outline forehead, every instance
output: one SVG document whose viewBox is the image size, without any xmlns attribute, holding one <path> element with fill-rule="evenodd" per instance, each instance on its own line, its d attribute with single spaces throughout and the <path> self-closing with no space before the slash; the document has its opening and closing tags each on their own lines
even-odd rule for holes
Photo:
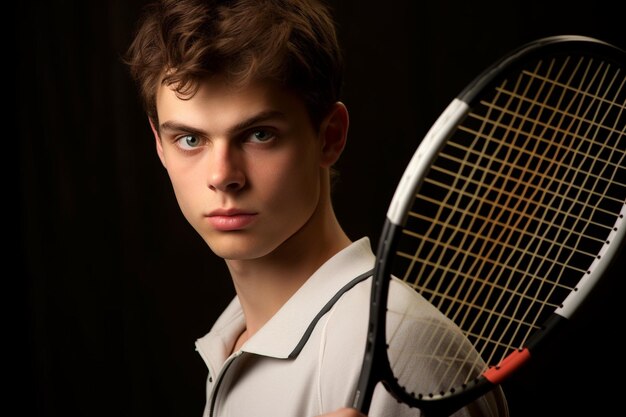
<svg viewBox="0 0 626 417">
<path fill-rule="evenodd" d="M 199 126 L 208 124 L 220 126 L 238 123 L 240 120 L 252 117 L 257 114 L 271 112 L 279 113 L 290 119 L 309 119 L 304 102 L 298 95 L 281 87 L 278 83 L 267 81 L 254 81 L 242 86 L 234 86 L 219 78 L 212 78 L 199 82 L 197 91 L 191 96 L 185 96 L 178 94 L 172 86 L 163 85 L 159 87 L 156 96 L 157 114 L 161 124 L 167 121 L 176 121 Z"/>
</svg>

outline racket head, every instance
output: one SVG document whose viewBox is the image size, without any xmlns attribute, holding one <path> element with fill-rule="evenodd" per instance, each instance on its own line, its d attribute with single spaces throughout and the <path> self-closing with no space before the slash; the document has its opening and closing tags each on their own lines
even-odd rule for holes
<svg viewBox="0 0 626 417">
<path fill-rule="evenodd" d="M 397 399 L 430 414 L 448 415 L 494 388 L 512 374 L 575 312 L 623 246 L 626 190 L 626 55 L 623 50 L 600 40 L 579 36 L 555 36 L 528 43 L 489 67 L 452 101 L 420 143 L 396 189 L 379 242 L 372 294 L 370 330 L 363 374 L 357 390 L 357 408 L 367 411 L 374 381 L 382 382 Z M 394 297 L 395 277 L 416 291 L 416 297 L 425 299 L 445 315 L 446 321 L 425 319 L 420 310 L 403 324 L 390 319 L 389 304 Z M 411 368 L 429 376 L 428 381 L 415 375 Z"/>
</svg>

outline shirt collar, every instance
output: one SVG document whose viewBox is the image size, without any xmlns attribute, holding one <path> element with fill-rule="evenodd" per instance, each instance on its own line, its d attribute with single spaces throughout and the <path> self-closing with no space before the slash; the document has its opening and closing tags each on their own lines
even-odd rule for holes
<svg viewBox="0 0 626 417">
<path fill-rule="evenodd" d="M 243 346 L 243 350 L 252 353 L 279 358 L 287 358 L 296 348 L 301 340 L 306 334 L 309 325 L 336 293 L 358 276 L 370 270 L 374 263 L 374 256 L 371 249 L 369 239 L 365 237 L 357 241 L 338 253 L 321 266 L 262 328 Z"/>
<path fill-rule="evenodd" d="M 363 237 L 333 256 L 314 273 L 267 323 L 260 329 L 243 345 L 242 350 L 246 352 L 278 358 L 287 358 L 298 351 L 299 343 L 308 336 L 307 330 L 318 315 L 340 290 L 356 278 L 372 268 L 375 260 L 368 237 Z M 243 314 L 238 299 L 235 298 L 216 322 L 210 333 L 198 341 L 198 346 L 201 350 L 214 351 L 217 347 L 225 355 L 243 329 L 245 325 Z"/>
</svg>

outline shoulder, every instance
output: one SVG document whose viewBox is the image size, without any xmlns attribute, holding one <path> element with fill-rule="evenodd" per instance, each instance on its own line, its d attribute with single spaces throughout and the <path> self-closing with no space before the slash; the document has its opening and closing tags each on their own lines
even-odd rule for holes
<svg viewBox="0 0 626 417">
<path fill-rule="evenodd" d="M 390 283 L 386 321 L 388 342 L 392 346 L 403 346 L 408 343 L 414 346 L 418 346 L 426 351 L 434 349 L 433 345 L 442 346 L 456 346 L 457 350 L 461 345 L 465 351 L 471 351 L 471 345 L 458 326 L 435 306 L 407 283 L 394 277 Z"/>
<path fill-rule="evenodd" d="M 353 286 L 339 297 L 329 311 L 326 320 L 327 326 L 330 325 L 341 327 L 347 326 L 348 327 L 361 326 L 366 329 L 369 315 L 372 282 L 372 278 L 370 277 Z"/>
<path fill-rule="evenodd" d="M 444 316 L 444 314 L 407 283 L 397 278 L 393 277 L 390 283 L 387 308 L 388 312 L 388 316 L 398 315 L 405 319 L 413 317 L 414 318 L 420 317 L 420 321 L 427 321 L 444 322 L 451 325 L 451 321 Z"/>
<path fill-rule="evenodd" d="M 407 317 L 419 318 L 421 322 L 436 323 L 455 327 L 450 320 L 443 315 L 438 309 L 405 282 L 397 278 L 393 277 L 390 283 L 387 309 L 388 313 L 388 319 L 395 316 L 406 319 Z M 366 328 L 369 318 L 371 299 L 372 277 L 369 277 L 348 290 L 338 298 L 326 317 L 326 326 L 330 325 L 338 327 L 361 327 Z"/>
</svg>

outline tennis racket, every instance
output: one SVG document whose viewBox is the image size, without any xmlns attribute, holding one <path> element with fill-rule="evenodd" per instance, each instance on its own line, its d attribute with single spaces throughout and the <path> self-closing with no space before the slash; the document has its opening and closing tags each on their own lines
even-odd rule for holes
<svg viewBox="0 0 626 417">
<path fill-rule="evenodd" d="M 419 144 L 394 193 L 379 242 L 373 280 L 368 337 L 362 371 L 352 406 L 367 414 L 375 385 L 380 382 L 400 401 L 418 409 L 426 416 L 448 416 L 498 386 L 528 362 L 567 321 L 588 296 L 621 249 L 626 226 L 626 52 L 601 40 L 580 36 L 553 36 L 525 44 L 487 69 L 452 101 Z M 459 327 L 455 330 L 410 312 L 394 311 L 392 327 L 387 303 L 391 281 L 402 280 Z M 412 375 L 411 366 L 428 371 L 427 378 Z M 398 325 L 398 315 L 410 322 Z M 410 339 L 406 336 L 417 329 L 417 335 Z"/>
</svg>

